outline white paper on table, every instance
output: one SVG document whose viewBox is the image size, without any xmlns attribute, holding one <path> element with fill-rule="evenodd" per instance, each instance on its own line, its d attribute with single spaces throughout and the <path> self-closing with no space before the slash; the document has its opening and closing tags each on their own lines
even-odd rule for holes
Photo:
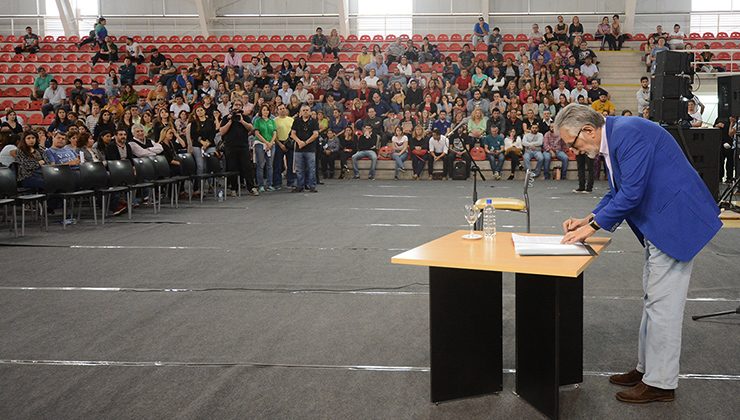
<svg viewBox="0 0 740 420">
<path fill-rule="evenodd" d="M 516 253 L 521 256 L 555 255 L 570 256 L 589 256 L 591 253 L 584 244 L 561 244 L 562 235 L 546 236 L 527 236 L 512 234 L 512 239 L 514 243 Z"/>
</svg>

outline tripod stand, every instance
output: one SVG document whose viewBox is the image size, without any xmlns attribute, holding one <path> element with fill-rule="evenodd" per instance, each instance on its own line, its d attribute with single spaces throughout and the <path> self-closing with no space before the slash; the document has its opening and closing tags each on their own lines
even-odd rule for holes
<svg viewBox="0 0 740 420">
<path fill-rule="evenodd" d="M 728 311 L 713 313 L 703 315 L 693 316 L 692 315 L 692 320 L 696 321 L 697 320 L 706 318 L 717 317 L 727 315 L 736 314 L 740 314 L 740 306 L 739 306 L 733 311 Z"/>
<path fill-rule="evenodd" d="M 738 161 L 737 157 L 739 152 L 736 148 L 733 152 L 733 172 L 734 178 L 730 184 L 720 196 L 717 203 L 720 208 L 727 210 L 732 210 L 740 213 L 740 208 L 732 202 L 734 196 L 738 191 L 740 187 L 740 176 L 738 176 Z"/>
</svg>

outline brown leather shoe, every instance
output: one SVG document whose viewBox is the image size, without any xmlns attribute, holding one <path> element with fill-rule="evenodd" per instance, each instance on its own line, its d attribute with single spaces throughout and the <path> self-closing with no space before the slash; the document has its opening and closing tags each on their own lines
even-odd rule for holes
<svg viewBox="0 0 740 420">
<path fill-rule="evenodd" d="M 622 386 L 626 386 L 631 387 L 636 385 L 641 382 L 644 374 L 635 369 L 634 369 L 629 372 L 622 374 L 611 375 L 609 379 L 610 383 Z"/>
<path fill-rule="evenodd" d="M 674 400 L 675 396 L 674 390 L 666 390 L 650 386 L 640 381 L 637 385 L 627 390 L 619 392 L 616 395 L 617 400 L 628 403 L 638 403 L 636 404 L 655 402 L 669 402 Z"/>
</svg>

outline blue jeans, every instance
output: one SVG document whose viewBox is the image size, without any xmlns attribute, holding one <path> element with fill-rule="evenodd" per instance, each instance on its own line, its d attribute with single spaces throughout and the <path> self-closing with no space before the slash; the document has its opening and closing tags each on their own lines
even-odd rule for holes
<svg viewBox="0 0 740 420">
<path fill-rule="evenodd" d="M 316 186 L 316 154 L 314 151 L 308 152 L 296 151 L 294 154 L 297 182 L 297 188 L 302 190 L 305 187 L 313 190 Z"/>
<path fill-rule="evenodd" d="M 399 173 L 400 170 L 404 168 L 404 163 L 408 155 L 408 151 L 400 154 L 394 152 L 392 155 L 393 159 L 396 161 L 395 176 L 397 177 Z"/>
<path fill-rule="evenodd" d="M 504 153 L 500 153 L 497 155 L 491 154 L 487 154 L 487 158 L 490 164 L 492 172 L 501 174 L 505 159 Z"/>
<path fill-rule="evenodd" d="M 277 144 L 272 151 L 274 151 L 273 162 L 273 187 L 281 187 L 282 183 L 282 172 L 284 168 L 283 159 L 285 157 L 287 161 L 286 177 L 287 179 L 287 186 L 295 186 L 296 175 L 293 169 L 294 152 L 290 149 L 284 152 Z"/>
<path fill-rule="evenodd" d="M 216 151 L 215 147 L 210 147 L 204 151 L 201 147 L 193 147 L 193 155 L 196 165 L 196 173 L 201 176 L 205 171 L 206 167 L 205 160 L 202 153 L 210 154 Z"/>
<path fill-rule="evenodd" d="M 273 185 L 273 158 L 275 149 L 279 146 L 274 146 L 271 150 L 270 156 L 268 156 L 264 144 L 260 142 L 255 142 L 254 147 L 256 178 L 257 187 L 268 187 Z"/>
<path fill-rule="evenodd" d="M 536 158 L 537 164 L 534 173 L 535 178 L 539 174 L 542 169 L 544 158 L 542 151 L 536 151 L 526 150 L 523 155 L 523 162 L 525 170 L 529 169 L 531 166 L 530 162 L 532 157 Z"/>
<path fill-rule="evenodd" d="M 567 154 L 561 150 L 556 153 L 556 159 L 561 160 L 561 179 L 566 179 L 566 174 L 569 160 Z M 550 152 L 544 152 L 544 173 L 545 179 L 550 179 L 550 167 L 552 156 Z"/>
<path fill-rule="evenodd" d="M 364 158 L 368 158 L 372 161 L 370 170 L 369 175 L 370 178 L 374 178 L 375 174 L 376 167 L 377 161 L 377 156 L 375 152 L 371 150 L 357 151 L 352 157 L 354 175 L 357 177 L 359 176 L 358 164 L 357 160 Z"/>
</svg>

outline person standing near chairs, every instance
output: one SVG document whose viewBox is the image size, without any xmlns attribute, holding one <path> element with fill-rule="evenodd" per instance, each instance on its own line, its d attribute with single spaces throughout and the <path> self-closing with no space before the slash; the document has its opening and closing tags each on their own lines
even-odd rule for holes
<svg viewBox="0 0 740 420">
<path fill-rule="evenodd" d="M 289 116 L 287 108 L 285 104 L 280 104 L 277 108 L 277 112 L 278 116 L 274 119 L 277 135 L 275 142 L 273 162 L 273 187 L 278 191 L 282 186 L 282 174 L 284 166 L 286 173 L 286 185 L 289 187 L 295 187 L 295 173 L 293 168 L 294 152 L 294 143 L 290 136 L 292 127 L 295 119 Z"/>
<path fill-rule="evenodd" d="M 214 120 L 207 115 L 206 110 L 201 106 L 197 106 L 190 120 L 189 133 L 189 138 L 192 145 L 192 152 L 196 165 L 196 173 L 201 176 L 205 170 L 205 164 L 204 155 L 215 152 L 215 144 L 216 128 Z"/>
<path fill-rule="evenodd" d="M 271 116 L 269 105 L 263 104 L 259 110 L 259 114 L 253 119 L 254 131 L 256 139 L 254 143 L 254 152 L 256 172 L 256 180 L 259 188 L 259 192 L 270 191 L 274 191 L 273 185 L 273 161 L 275 146 L 275 141 L 277 137 L 277 131 L 274 120 Z"/>
<path fill-rule="evenodd" d="M 252 124 L 248 122 L 243 115 L 243 104 L 241 99 L 237 99 L 233 102 L 232 112 L 228 115 L 224 116 L 221 123 L 220 132 L 224 146 L 224 151 L 226 163 L 226 171 L 238 171 L 241 177 L 246 183 L 249 194 L 256 196 L 260 194 L 254 184 L 254 168 L 250 153 L 249 142 L 249 134 L 254 128 Z M 236 177 L 232 177 L 229 181 L 232 196 L 236 196 L 236 192 L 238 188 Z"/>
<path fill-rule="evenodd" d="M 399 172 L 405 172 L 404 163 L 408 155 L 408 140 L 407 136 L 403 134 L 401 127 L 397 125 L 394 130 L 394 134 L 391 141 L 391 145 L 393 149 L 391 156 L 392 156 L 396 163 L 394 179 L 399 180 Z"/>
<path fill-rule="evenodd" d="M 311 118 L 311 111 L 309 106 L 305 104 L 301 106 L 300 115 L 293 123 L 291 130 L 291 139 L 295 142 L 294 159 L 297 180 L 297 184 L 290 192 L 301 192 L 306 188 L 311 192 L 317 192 L 316 187 L 316 145 L 319 135 L 319 128 L 318 123 L 315 119 Z"/>
</svg>

